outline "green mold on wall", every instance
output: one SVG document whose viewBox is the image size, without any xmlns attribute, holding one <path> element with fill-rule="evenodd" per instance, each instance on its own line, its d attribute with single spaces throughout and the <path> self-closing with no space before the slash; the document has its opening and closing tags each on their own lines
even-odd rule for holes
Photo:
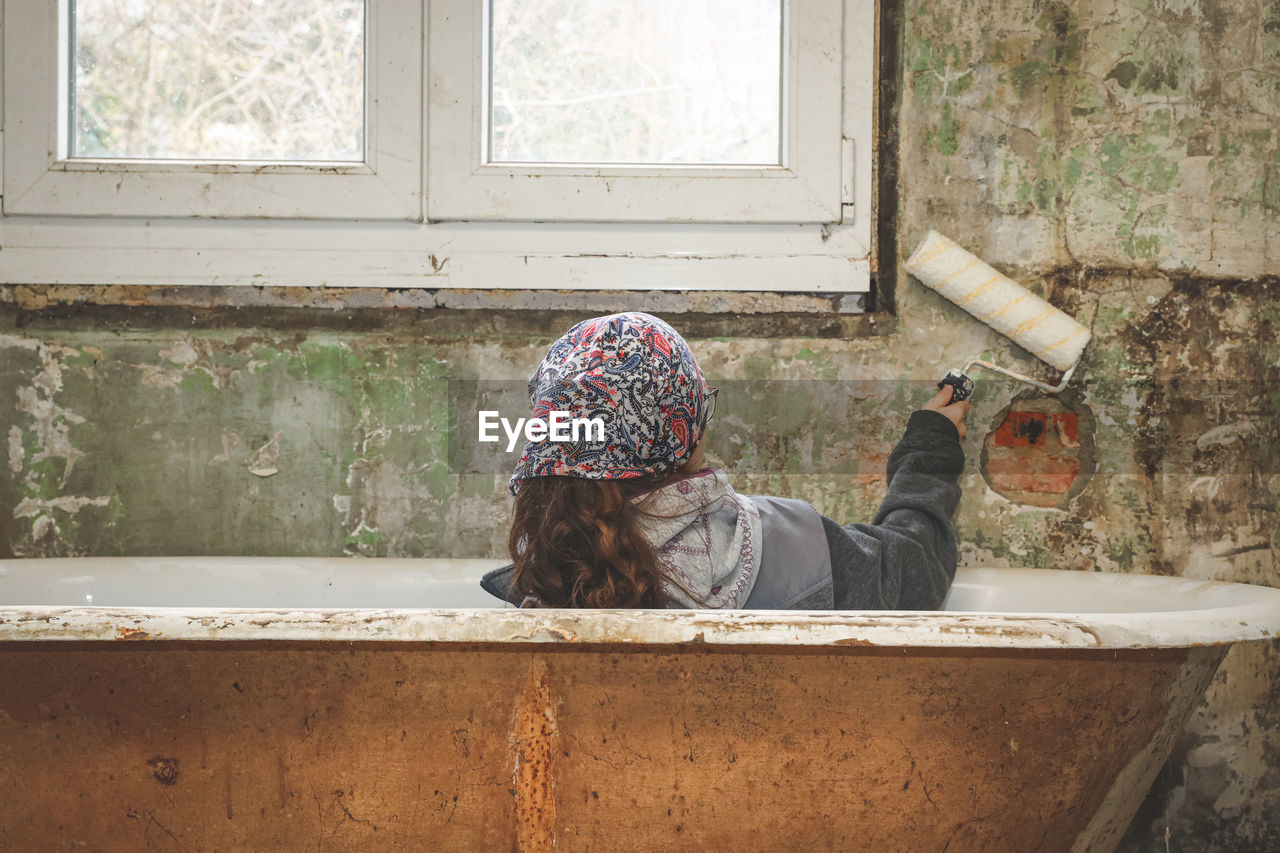
<svg viewBox="0 0 1280 853">
<path fill-rule="evenodd" d="M 959 125 L 953 115 L 950 102 L 945 102 L 943 107 L 939 124 L 936 130 L 931 133 L 931 137 L 940 152 L 947 156 L 954 155 L 958 148 L 958 135 Z"/>
<path fill-rule="evenodd" d="M 344 550 L 350 553 L 358 553 L 364 556 L 376 556 L 383 547 L 383 536 L 379 531 L 375 530 L 362 529 L 355 533 L 348 535 L 344 541 Z"/>
<path fill-rule="evenodd" d="M 1007 77 L 1009 83 L 1013 88 L 1018 97 L 1027 97 L 1030 91 L 1040 91 L 1051 75 L 1052 69 L 1048 62 L 1040 60 L 1031 60 L 1020 64 L 1009 71 Z"/>
<path fill-rule="evenodd" d="M 831 354 L 824 349 L 817 352 L 807 348 L 802 348 L 796 352 L 794 359 L 803 362 L 805 371 L 814 378 L 824 380 L 833 380 L 837 378 L 839 369 L 833 360 Z"/>
</svg>

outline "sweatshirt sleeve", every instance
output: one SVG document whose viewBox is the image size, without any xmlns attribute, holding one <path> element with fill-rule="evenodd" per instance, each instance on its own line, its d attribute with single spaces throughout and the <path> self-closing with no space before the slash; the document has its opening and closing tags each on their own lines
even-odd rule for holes
<svg viewBox="0 0 1280 853">
<path fill-rule="evenodd" d="M 963 468 L 964 457 L 955 425 L 942 414 L 929 410 L 919 410 L 910 417 L 905 434 L 891 454 L 887 470 L 889 489 L 872 524 L 840 524 L 824 516 L 823 523 L 831 556 L 835 609 L 934 610 L 941 606 L 953 579 L 958 555 L 950 519 L 958 503 L 961 492 L 956 482 Z"/>
</svg>

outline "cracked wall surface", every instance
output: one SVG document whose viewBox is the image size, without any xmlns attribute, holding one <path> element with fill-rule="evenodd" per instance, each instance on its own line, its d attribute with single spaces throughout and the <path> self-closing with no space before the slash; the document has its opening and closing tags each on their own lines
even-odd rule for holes
<svg viewBox="0 0 1280 853">
<path fill-rule="evenodd" d="M 914 281 L 899 276 L 896 316 L 828 322 L 843 309 L 815 297 L 430 293 L 256 288 L 0 288 L 0 429 L 7 453 L 0 485 L 0 553 L 7 555 L 221 554 L 503 556 L 509 498 L 497 463 L 467 464 L 456 451 L 470 429 L 454 409 L 460 381 L 521 386 L 551 340 L 576 319 L 620 307 L 657 310 L 683 330 L 721 395 L 708 447 L 742 491 L 799 496 L 841 521 L 870 520 L 882 495 L 886 459 L 908 416 L 945 371 L 977 356 L 1035 373 L 1040 368 L 1025 353 Z M 934 227 L 1089 325 L 1094 335 L 1070 394 L 1092 414 L 1092 475 L 1062 508 L 1025 505 L 991 491 L 980 465 L 984 440 L 1025 388 L 979 372 L 956 522 L 963 564 L 1152 573 L 1280 586 L 1280 70 L 1280 2 L 938 0 L 903 4 L 898 169 L 897 247 L 882 248 L 882 265 L 901 259 Z M 1120 847 L 1127 853 L 1176 850 L 1238 852 L 1280 848 L 1280 648 L 1254 644 L 1231 652 Z"/>
<path fill-rule="evenodd" d="M 933 227 L 1044 294 L 1093 329 L 1079 398 L 1096 417 L 1097 472 L 1061 513 L 996 500 L 978 483 L 967 483 L 958 521 L 967 561 L 1153 573 L 1278 585 L 1280 480 L 1275 423 L 1280 412 L 1280 302 L 1280 3 L 1251 0 L 1092 0 L 1088 2 L 906 2 L 902 71 L 900 250 L 908 250 Z M 1121 845 L 1122 851 L 1253 851 L 1280 847 L 1280 659 L 1274 645 L 1234 649 Z M 952 308 L 914 285 L 904 288 L 901 313 L 906 328 L 954 322 Z M 985 399 L 973 409 L 973 432 L 989 424 Z"/>
</svg>

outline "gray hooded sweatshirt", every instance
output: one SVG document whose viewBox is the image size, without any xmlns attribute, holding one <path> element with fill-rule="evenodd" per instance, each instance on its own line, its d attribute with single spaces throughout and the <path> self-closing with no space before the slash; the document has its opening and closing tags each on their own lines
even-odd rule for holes
<svg viewBox="0 0 1280 853">
<path fill-rule="evenodd" d="M 802 500 L 768 496 L 749 496 L 759 511 L 762 541 L 759 571 L 743 605 L 744 609 L 932 610 L 941 607 L 953 579 L 958 555 L 950 519 L 960 499 L 957 481 L 965 462 L 955 424 L 938 412 L 923 409 L 911 415 L 903 438 L 891 453 L 887 468 L 888 492 L 871 524 L 841 524 L 819 513 Z M 480 583 L 486 591 L 518 606 L 523 597 L 511 587 L 514 566 L 506 566 L 488 573 Z"/>
</svg>

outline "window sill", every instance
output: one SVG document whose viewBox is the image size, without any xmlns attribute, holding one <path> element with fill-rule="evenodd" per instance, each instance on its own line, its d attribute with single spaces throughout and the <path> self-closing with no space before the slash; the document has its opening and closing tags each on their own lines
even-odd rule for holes
<svg viewBox="0 0 1280 853">
<path fill-rule="evenodd" d="M 641 310 L 668 318 L 688 337 L 766 338 L 785 337 L 840 339 L 876 337 L 894 332 L 897 319 L 885 313 L 865 311 L 868 294 L 758 293 L 703 291 L 548 291 L 258 287 L 186 287 L 47 285 L 0 285 L 0 314 L 5 316 L 4 326 L 13 329 L 80 329 L 118 332 L 163 329 L 267 328 L 280 330 L 409 331 L 441 338 L 486 336 L 550 338 L 587 316 L 626 310 Z"/>
</svg>

